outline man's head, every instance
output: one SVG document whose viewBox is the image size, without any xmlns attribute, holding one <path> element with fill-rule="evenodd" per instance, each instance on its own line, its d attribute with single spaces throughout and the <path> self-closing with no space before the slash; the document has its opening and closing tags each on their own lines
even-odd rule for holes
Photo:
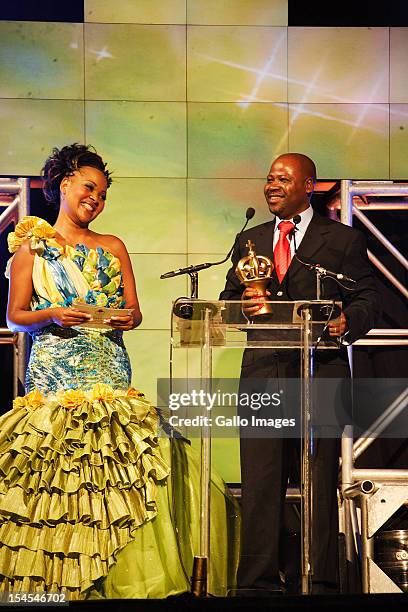
<svg viewBox="0 0 408 612">
<path fill-rule="evenodd" d="M 308 157 L 299 153 L 289 153 L 280 156 L 273 162 L 268 175 L 264 190 L 265 197 L 270 211 L 281 219 L 290 219 L 308 208 L 316 180 L 316 168 L 314 162 Z"/>
</svg>

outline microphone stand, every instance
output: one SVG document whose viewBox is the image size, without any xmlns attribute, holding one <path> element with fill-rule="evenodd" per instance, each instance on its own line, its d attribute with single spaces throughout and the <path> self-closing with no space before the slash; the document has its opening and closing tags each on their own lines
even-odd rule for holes
<svg viewBox="0 0 408 612">
<path fill-rule="evenodd" d="M 198 299 L 198 289 L 199 283 L 198 272 L 204 269 L 214 266 L 223 264 L 228 260 L 232 253 L 239 238 L 245 229 L 250 219 L 252 219 L 255 214 L 255 209 L 251 207 L 246 210 L 246 221 L 240 232 L 238 233 L 232 246 L 224 259 L 214 262 L 208 262 L 189 266 L 165 273 L 160 276 L 160 279 L 165 279 L 184 274 L 188 274 L 190 278 L 190 295 L 191 299 Z"/>
<path fill-rule="evenodd" d="M 200 270 L 208 268 L 219 263 L 220 262 L 209 262 L 200 264 L 193 265 L 166 273 L 161 275 L 159 279 L 164 279 L 173 277 L 184 274 L 188 274 L 190 278 L 190 295 L 191 299 L 198 299 L 198 294 L 199 280 L 198 273 Z"/>
<path fill-rule="evenodd" d="M 322 282 L 324 278 L 331 278 L 341 286 L 349 291 L 353 291 L 353 289 L 342 284 L 340 281 L 343 280 L 347 282 L 355 284 L 357 281 L 341 273 L 337 273 L 330 271 L 316 263 L 311 264 L 303 261 L 295 254 L 296 259 L 303 265 L 308 269 L 315 272 L 316 276 L 316 296 L 317 300 L 324 299 L 322 298 L 323 288 L 323 284 Z"/>
<path fill-rule="evenodd" d="M 198 284 L 199 282 L 198 271 L 189 271 L 188 274 L 190 278 L 190 295 L 191 299 L 198 299 Z"/>
<path fill-rule="evenodd" d="M 308 264 L 300 259 L 297 255 L 296 237 L 297 225 L 300 221 L 300 216 L 296 215 L 292 220 L 294 222 L 295 226 L 292 231 L 293 238 L 294 242 L 294 257 L 303 265 L 309 269 L 313 269 L 312 264 Z M 318 268 L 315 268 L 316 276 L 316 299 L 318 300 L 322 299 L 323 291 L 323 287 L 322 280 L 323 276 Z"/>
<path fill-rule="evenodd" d="M 301 531 L 301 594 L 311 594 L 311 577 L 313 572 L 312 561 L 312 538 L 313 494 L 312 467 L 315 453 L 314 434 L 312 422 L 312 383 L 314 376 L 315 347 L 310 343 L 311 323 L 312 316 L 310 306 L 302 310 L 303 332 L 302 330 L 303 346 L 301 353 L 302 371 L 301 376 L 302 382 L 301 405 L 301 427 L 302 431 L 301 442 L 301 470 L 300 475 L 301 509 L 300 515 Z M 292 220 L 295 225 L 292 231 L 294 243 L 294 256 L 300 263 L 305 264 L 297 257 L 296 237 L 297 225 L 301 219 L 297 214 Z M 317 287 L 317 299 L 320 299 L 320 287 Z"/>
<path fill-rule="evenodd" d="M 191 593 L 198 598 L 208 596 L 208 578 L 210 551 L 210 481 L 211 459 L 211 434 L 209 426 L 204 425 L 202 429 L 201 446 L 201 467 L 200 486 L 201 490 L 200 501 L 200 538 L 199 555 L 194 555 L 191 582 Z M 191 300 L 198 300 L 198 272 L 203 269 L 222 264 L 229 259 L 238 240 L 248 223 L 255 213 L 254 208 L 248 208 L 246 212 L 246 221 L 225 258 L 216 262 L 208 262 L 190 266 L 162 274 L 159 278 L 164 279 L 188 273 L 191 283 Z M 212 314 L 210 304 L 204 304 L 205 308 L 201 312 L 204 325 L 204 342 L 202 346 L 202 365 L 201 376 L 207 386 L 212 376 L 210 325 L 210 318 Z M 181 318 L 191 319 L 193 315 L 193 304 L 183 304 L 177 313 Z M 178 300 L 184 298 L 178 298 L 175 302 L 173 308 L 175 313 Z M 171 359 L 171 379 L 172 377 L 172 357 Z"/>
<path fill-rule="evenodd" d="M 316 300 L 320 300 L 323 293 L 323 286 L 322 281 L 323 277 L 321 273 L 317 269 L 315 270 L 316 276 Z"/>
<path fill-rule="evenodd" d="M 323 299 L 323 279 L 327 277 L 331 278 L 337 282 L 340 285 L 344 287 L 340 281 L 343 280 L 347 282 L 355 284 L 355 280 L 341 273 L 337 273 L 330 271 L 316 263 L 310 263 L 302 261 L 297 255 L 296 238 L 297 225 L 301 219 L 299 215 L 296 215 L 292 220 L 295 225 L 292 232 L 294 243 L 294 257 L 304 266 L 308 269 L 314 271 L 316 275 L 316 299 L 318 300 Z"/>
</svg>

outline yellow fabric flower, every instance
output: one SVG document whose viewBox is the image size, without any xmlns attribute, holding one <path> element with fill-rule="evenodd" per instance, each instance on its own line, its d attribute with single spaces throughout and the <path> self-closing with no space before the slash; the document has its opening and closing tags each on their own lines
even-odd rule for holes
<svg viewBox="0 0 408 612">
<path fill-rule="evenodd" d="M 26 397 L 25 396 L 23 397 L 18 397 L 13 400 L 13 409 L 16 410 L 23 408 L 27 405 Z"/>
<path fill-rule="evenodd" d="M 56 234 L 56 230 L 46 221 L 36 216 L 25 216 L 17 225 L 14 232 L 11 232 L 8 236 L 8 245 L 10 253 L 15 253 L 22 244 L 24 240 L 31 238 L 35 246 L 39 240 L 44 240 L 48 241 L 54 238 Z M 53 246 L 61 246 L 53 240 L 52 241 Z"/>
<path fill-rule="evenodd" d="M 35 409 L 42 405 L 44 401 L 44 397 L 39 390 L 35 389 L 29 393 L 25 396 L 26 401 L 26 405 L 30 406 L 31 408 Z"/>
<path fill-rule="evenodd" d="M 91 393 L 92 400 L 106 400 L 110 401 L 114 399 L 114 393 L 113 388 L 109 385 L 102 383 L 97 383 L 94 387 Z"/>
<path fill-rule="evenodd" d="M 81 404 L 86 398 L 86 396 L 84 392 L 80 390 L 71 389 L 62 393 L 58 398 L 62 406 L 66 408 L 71 409 L 75 408 Z"/>
<path fill-rule="evenodd" d="M 127 390 L 126 395 L 128 397 L 135 398 L 144 397 L 144 394 L 132 387 L 131 387 Z"/>
<path fill-rule="evenodd" d="M 35 218 L 38 220 L 32 230 L 33 235 L 40 239 L 47 240 L 51 238 L 54 238 L 56 234 L 56 230 L 45 220 L 40 218 Z"/>
</svg>

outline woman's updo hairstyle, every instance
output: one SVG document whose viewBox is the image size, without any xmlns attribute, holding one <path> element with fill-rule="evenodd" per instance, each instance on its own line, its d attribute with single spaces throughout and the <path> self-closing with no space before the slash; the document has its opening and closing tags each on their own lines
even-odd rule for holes
<svg viewBox="0 0 408 612">
<path fill-rule="evenodd" d="M 112 180 L 109 172 L 106 168 L 107 165 L 97 153 L 93 147 L 74 143 L 74 144 L 65 146 L 60 149 L 54 148 L 52 154 L 46 161 L 42 169 L 43 183 L 43 192 L 47 202 L 59 205 L 60 201 L 60 185 L 62 180 L 67 176 L 71 176 L 82 167 L 87 166 L 95 168 L 99 170 L 105 175 L 108 188 L 111 184 Z"/>
</svg>

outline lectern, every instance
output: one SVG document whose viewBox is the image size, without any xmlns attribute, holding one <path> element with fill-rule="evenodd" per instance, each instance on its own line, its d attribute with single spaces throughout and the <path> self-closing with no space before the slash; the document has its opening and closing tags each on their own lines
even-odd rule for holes
<svg viewBox="0 0 408 612">
<path fill-rule="evenodd" d="M 341 311 L 341 303 L 325 300 L 268 302 L 271 312 L 266 315 L 259 315 L 247 318 L 242 307 L 249 302 L 233 301 L 210 301 L 181 298 L 174 303 L 172 312 L 171 343 L 172 360 L 175 351 L 194 348 L 201 352 L 201 378 L 203 390 L 207 391 L 212 379 L 212 355 L 214 347 L 225 349 L 243 348 L 283 350 L 299 349 L 301 361 L 301 474 L 301 529 L 302 537 L 301 556 L 302 594 L 311 593 L 312 561 L 312 476 L 311 463 L 313 459 L 313 396 L 311 384 L 313 376 L 315 350 L 338 350 L 338 341 L 329 337 L 326 333 L 329 321 L 338 317 Z M 201 465 L 200 548 L 195 558 L 192 589 L 196 595 L 207 595 L 207 566 L 210 555 L 210 481 L 211 459 L 211 426 L 204 420 L 201 430 Z"/>
</svg>

